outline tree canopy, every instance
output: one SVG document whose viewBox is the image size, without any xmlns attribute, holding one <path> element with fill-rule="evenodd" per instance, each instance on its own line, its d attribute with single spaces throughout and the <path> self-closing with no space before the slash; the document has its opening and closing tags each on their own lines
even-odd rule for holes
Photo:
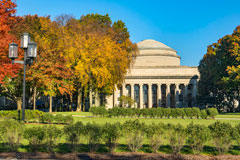
<svg viewBox="0 0 240 160">
<path fill-rule="evenodd" d="M 207 52 L 202 59 L 198 68 L 200 73 L 199 90 L 199 102 L 206 105 L 215 106 L 219 109 L 224 109 L 224 105 L 229 110 L 233 110 L 239 104 L 240 98 L 239 96 L 240 92 L 240 32 L 240 26 L 238 26 L 231 35 L 227 35 L 222 38 L 218 40 L 218 42 L 208 46 Z"/>
</svg>

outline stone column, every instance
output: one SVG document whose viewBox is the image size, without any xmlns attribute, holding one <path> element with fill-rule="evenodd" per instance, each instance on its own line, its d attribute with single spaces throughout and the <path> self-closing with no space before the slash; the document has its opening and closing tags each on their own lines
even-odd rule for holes
<svg viewBox="0 0 240 160">
<path fill-rule="evenodd" d="M 152 108 L 152 84 L 148 84 L 148 108 Z"/>
<path fill-rule="evenodd" d="M 170 107 L 170 96 L 171 92 L 170 94 L 170 88 L 171 84 L 166 84 L 166 107 Z"/>
<path fill-rule="evenodd" d="M 193 105 L 195 105 L 197 100 L 196 101 L 197 93 L 197 84 L 195 83 L 193 83 L 193 87 L 192 94 Z"/>
<path fill-rule="evenodd" d="M 140 109 L 144 108 L 143 107 L 143 84 L 139 84 L 139 90 L 140 96 L 139 100 L 140 104 Z"/>
<path fill-rule="evenodd" d="M 127 96 L 126 91 L 126 84 L 122 84 L 122 96 Z"/>
<path fill-rule="evenodd" d="M 184 99 L 185 107 L 188 107 L 188 84 L 184 84 L 185 88 L 184 89 Z"/>
<path fill-rule="evenodd" d="M 198 84 L 194 83 L 193 84 L 192 97 L 195 98 L 196 98 L 197 92 L 197 85 Z"/>
<path fill-rule="evenodd" d="M 134 100 L 134 84 L 130 84 L 131 88 L 131 99 Z M 134 105 L 136 104 L 132 104 L 131 108 L 134 108 Z"/>
<path fill-rule="evenodd" d="M 175 86 L 175 106 L 176 108 L 179 107 L 179 97 L 180 93 L 179 84 L 175 84 L 176 88 Z"/>
<path fill-rule="evenodd" d="M 106 105 L 107 109 L 110 108 L 114 107 L 113 106 L 113 95 L 110 95 L 106 97 L 106 101 L 107 101 Z"/>
<path fill-rule="evenodd" d="M 161 107 L 161 98 L 162 100 L 161 93 L 161 84 L 158 84 L 157 93 L 157 101 L 158 107 Z"/>
</svg>

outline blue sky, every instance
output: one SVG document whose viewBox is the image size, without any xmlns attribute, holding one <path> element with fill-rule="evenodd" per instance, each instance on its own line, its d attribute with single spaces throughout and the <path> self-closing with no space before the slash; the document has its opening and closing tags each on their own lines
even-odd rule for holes
<svg viewBox="0 0 240 160">
<path fill-rule="evenodd" d="M 206 52 L 207 46 L 215 42 L 224 35 L 231 34 L 236 27 L 236 26 L 240 25 L 240 0 L 17 0 L 17 15 L 37 14 L 41 16 L 45 16 L 50 15 L 53 20 L 57 15 L 64 14 L 70 14 L 77 18 L 78 18 L 89 13 L 95 13 L 104 14 L 108 13 L 113 21 L 120 20 L 124 21 L 130 33 L 132 42 L 138 42 L 145 39 L 153 39 L 161 42 L 175 49 L 181 57 L 181 65 L 196 66 Z"/>
</svg>

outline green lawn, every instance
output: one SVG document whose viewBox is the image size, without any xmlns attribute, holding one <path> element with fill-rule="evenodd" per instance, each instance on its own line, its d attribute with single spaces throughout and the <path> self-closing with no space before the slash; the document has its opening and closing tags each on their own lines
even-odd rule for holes
<svg viewBox="0 0 240 160">
<path fill-rule="evenodd" d="M 175 124 L 179 123 L 185 126 L 192 122 L 197 124 L 201 124 L 208 125 L 213 123 L 217 121 L 226 122 L 231 123 L 233 126 L 239 123 L 240 123 L 240 113 L 225 113 L 223 114 L 219 114 L 216 118 L 215 120 L 211 119 L 206 119 L 208 120 L 202 119 L 171 119 L 173 118 L 169 119 L 145 118 L 139 118 L 139 120 L 146 123 L 146 124 L 157 123 L 161 122 L 166 124 L 169 123 Z M 107 122 L 110 123 L 118 122 L 123 123 L 128 120 L 133 120 L 138 118 L 116 118 L 96 117 L 91 117 L 93 116 L 91 112 L 56 112 L 52 114 L 54 114 L 73 115 L 74 117 L 75 122 L 80 121 L 84 123 L 93 122 L 103 124 Z"/>
<path fill-rule="evenodd" d="M 175 124 L 179 123 L 185 126 L 192 122 L 196 123 L 197 124 L 209 125 L 217 121 L 226 122 L 227 122 L 234 126 L 239 123 L 240 123 L 240 114 L 238 113 L 230 113 L 228 114 L 220 114 L 216 117 L 221 119 L 211 119 L 171 119 L 143 118 L 139 118 L 138 117 L 139 121 L 144 122 L 147 124 L 155 123 L 159 123 L 161 122 L 166 124 L 169 123 Z M 123 123 L 128 120 L 134 120 L 138 118 L 114 118 L 98 117 L 93 117 L 93 115 L 89 112 L 58 112 L 53 114 L 74 115 L 74 120 L 75 122 L 80 121 L 84 123 L 85 124 L 89 122 L 93 122 L 101 124 L 118 122 Z M 66 143 L 65 137 L 63 136 L 58 140 L 58 144 L 55 149 L 56 152 L 70 152 L 69 147 Z M 127 137 L 125 136 L 121 138 L 120 137 L 119 143 L 120 145 L 116 148 L 115 152 L 129 152 L 129 150 L 127 146 Z M 169 145 L 167 144 L 169 143 L 167 139 L 168 134 L 167 133 L 163 135 L 162 144 L 164 144 L 160 147 L 159 151 L 165 153 L 171 153 L 171 149 Z M 203 154 L 215 154 L 215 150 L 213 146 L 212 142 L 208 142 L 202 153 Z M 87 142 L 86 139 L 81 138 L 80 142 L 82 145 L 78 148 L 77 152 L 88 152 Z M 151 151 L 148 140 L 147 140 L 145 136 L 144 144 L 140 152 L 149 152 Z M 23 139 L 21 143 L 25 146 L 20 147 L 19 150 L 21 152 L 27 152 L 28 150 L 28 141 Z M 183 153 L 187 154 L 192 153 L 190 148 L 188 147 L 190 146 L 186 146 L 182 149 L 181 153 Z M 235 147 L 228 152 L 231 154 L 240 154 L 239 150 Z M 97 152 L 106 152 L 106 147 L 102 144 Z M 26 127 L 30 127 L 38 125 L 44 125 L 46 124 L 29 123 L 31 124 L 26 124 Z M 62 128 L 65 126 L 63 125 L 56 125 L 60 128 Z"/>
</svg>

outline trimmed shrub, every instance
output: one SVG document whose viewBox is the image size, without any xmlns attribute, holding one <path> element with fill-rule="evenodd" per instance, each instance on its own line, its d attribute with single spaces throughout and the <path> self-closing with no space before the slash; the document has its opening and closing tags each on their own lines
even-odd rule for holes
<svg viewBox="0 0 240 160">
<path fill-rule="evenodd" d="M 181 117 L 183 120 L 185 116 L 186 116 L 184 110 L 184 108 L 177 108 L 177 110 L 179 117 Z"/>
<path fill-rule="evenodd" d="M 207 116 L 207 111 L 205 110 L 201 110 L 201 114 L 200 115 L 202 119 L 207 119 L 208 115 Z"/>
<path fill-rule="evenodd" d="M 192 108 L 184 108 L 184 109 L 186 116 L 187 117 L 191 119 L 192 119 L 194 115 L 193 110 Z"/>
<path fill-rule="evenodd" d="M 54 147 L 59 139 L 61 138 L 62 134 L 61 129 L 58 128 L 54 125 L 49 125 L 44 127 L 45 137 L 46 135 L 45 141 L 47 148 L 49 152 L 54 153 Z"/>
<path fill-rule="evenodd" d="M 9 119 L 11 120 L 5 120 L 0 123 L 0 132 L 1 140 L 9 145 L 10 151 L 17 151 L 17 149 L 20 143 L 20 139 L 21 140 L 24 128 L 24 124 L 13 119 Z"/>
<path fill-rule="evenodd" d="M 43 128 L 41 127 L 32 127 L 30 128 L 26 128 L 24 132 L 24 138 L 28 140 L 30 148 L 31 151 L 34 152 L 38 151 L 41 146 L 43 143 L 45 137 L 45 133 Z"/>
<path fill-rule="evenodd" d="M 172 118 L 178 118 L 179 115 L 178 114 L 177 109 L 171 109 L 171 114 L 170 114 Z"/>
<path fill-rule="evenodd" d="M 163 111 L 165 118 L 170 118 L 171 114 L 171 109 L 169 108 L 163 108 Z"/>
<path fill-rule="evenodd" d="M 201 115 L 201 112 L 199 108 L 198 107 L 194 107 L 192 108 L 193 116 L 197 119 L 199 119 Z"/>
<path fill-rule="evenodd" d="M 157 107 L 156 112 L 158 118 L 163 118 L 164 117 L 164 113 L 163 108 L 158 108 Z"/>
<path fill-rule="evenodd" d="M 218 110 L 215 108 L 208 108 L 207 111 L 208 116 L 212 118 L 213 119 L 215 119 L 216 115 L 218 115 Z"/>
<path fill-rule="evenodd" d="M 127 144 L 129 148 L 132 152 L 137 152 L 142 146 L 145 134 L 145 128 L 146 128 L 144 123 L 139 122 L 138 120 L 133 121 L 129 120 L 131 121 L 126 121 L 123 125 L 124 130 L 127 138 Z"/>
<path fill-rule="evenodd" d="M 92 107 L 90 108 L 90 112 L 92 112 L 94 116 L 99 116 L 103 117 L 107 115 L 107 111 L 105 107 L 103 106 L 99 106 L 101 107 Z"/>
<path fill-rule="evenodd" d="M 238 124 L 234 127 L 233 134 L 233 138 L 236 142 L 236 143 L 238 146 L 240 150 L 240 123 Z"/>
<path fill-rule="evenodd" d="M 186 134 L 185 128 L 182 125 L 178 124 L 176 125 L 170 125 L 169 128 L 169 142 L 171 147 L 173 151 L 173 154 L 178 154 L 184 145 L 185 144 Z"/>
<path fill-rule="evenodd" d="M 84 130 L 84 134 L 87 139 L 89 148 L 90 150 L 90 152 L 95 152 L 97 150 L 102 139 L 102 126 L 98 124 L 94 123 L 87 123 Z"/>
<path fill-rule="evenodd" d="M 73 116 L 71 115 L 67 115 L 63 117 L 65 125 L 66 124 L 70 124 L 74 122 Z"/>
<path fill-rule="evenodd" d="M 54 116 L 54 120 L 55 122 L 60 124 L 65 123 L 64 120 L 64 116 L 61 114 L 57 114 Z"/>
<path fill-rule="evenodd" d="M 197 124 L 190 123 L 187 127 L 186 129 L 188 138 L 187 139 L 187 144 L 189 144 L 190 145 L 192 149 L 194 154 L 200 154 L 202 152 L 204 145 L 210 138 L 210 132 L 208 128 L 206 126 Z"/>
<path fill-rule="evenodd" d="M 146 134 L 153 152 L 156 153 L 157 153 L 157 151 L 162 143 L 163 136 L 162 136 L 164 132 L 163 127 L 164 129 L 164 125 L 162 123 L 156 124 L 153 123 L 153 124 L 147 126 L 146 129 Z"/>
<path fill-rule="evenodd" d="M 42 123 L 52 123 L 54 120 L 54 116 L 53 115 L 49 113 L 45 113 L 42 117 L 42 121 L 41 119 Z"/>
<path fill-rule="evenodd" d="M 115 147 L 116 149 L 117 143 L 119 139 L 122 134 L 121 128 L 121 124 L 118 122 L 119 123 L 110 124 L 112 123 L 107 123 L 103 125 L 103 140 L 106 145 L 111 153 L 114 152 Z"/>
<path fill-rule="evenodd" d="M 213 124 L 210 125 L 209 128 L 211 131 L 213 142 L 215 145 L 219 153 L 219 154 L 223 154 L 223 153 L 228 151 L 230 146 L 231 146 L 233 138 L 232 137 L 233 130 L 232 126 L 228 123 L 218 121 Z"/>
<path fill-rule="evenodd" d="M 65 137 L 68 142 L 70 142 L 71 148 L 73 152 L 75 152 L 75 148 L 76 144 L 78 144 L 80 137 L 83 134 L 84 130 L 84 126 L 82 122 L 78 122 L 74 124 L 71 124 L 64 126 L 63 131 L 64 131 Z"/>
</svg>

